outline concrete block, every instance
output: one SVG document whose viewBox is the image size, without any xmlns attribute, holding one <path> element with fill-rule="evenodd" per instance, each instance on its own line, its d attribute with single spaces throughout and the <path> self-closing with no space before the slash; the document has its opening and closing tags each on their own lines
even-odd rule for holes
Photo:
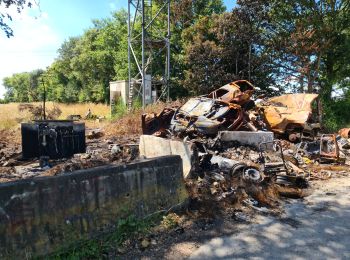
<svg viewBox="0 0 350 260">
<path fill-rule="evenodd" d="M 223 131 L 219 133 L 220 137 L 220 140 L 224 142 L 234 142 L 234 141 L 238 142 L 243 145 L 249 145 L 258 148 L 260 143 L 265 142 L 271 142 L 275 139 L 274 138 L 273 132 L 257 131 L 258 132 L 242 131 Z M 265 150 L 270 150 L 274 149 L 272 144 L 267 144 L 269 145 L 262 145 L 262 149 Z"/>
<path fill-rule="evenodd" d="M 178 155 L 182 158 L 183 170 L 183 177 L 186 178 L 188 177 L 192 167 L 193 157 L 193 152 L 192 145 L 181 141 L 166 139 L 154 136 L 148 135 L 142 135 L 140 138 L 140 142 L 139 147 L 140 155 L 148 158 L 152 158 L 161 156 L 172 155 Z"/>
</svg>

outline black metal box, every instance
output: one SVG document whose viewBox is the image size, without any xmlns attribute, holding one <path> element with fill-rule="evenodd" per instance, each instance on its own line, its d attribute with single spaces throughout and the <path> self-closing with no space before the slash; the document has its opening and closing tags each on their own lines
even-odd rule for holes
<svg viewBox="0 0 350 260">
<path fill-rule="evenodd" d="M 37 158 L 35 157 L 47 156 L 51 159 L 70 158 L 76 153 L 86 153 L 85 130 L 85 123 L 77 123 L 70 120 L 39 120 L 32 123 L 21 123 L 22 145 L 22 155 L 24 159 Z"/>
</svg>

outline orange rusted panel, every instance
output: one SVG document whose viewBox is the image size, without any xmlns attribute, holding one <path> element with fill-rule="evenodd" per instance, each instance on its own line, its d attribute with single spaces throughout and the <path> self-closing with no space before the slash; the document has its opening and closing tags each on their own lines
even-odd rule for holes
<svg viewBox="0 0 350 260">
<path fill-rule="evenodd" d="M 316 94 L 287 94 L 280 96 L 271 98 L 267 102 L 267 104 L 263 105 L 264 109 L 264 116 L 272 131 L 279 133 L 284 133 L 287 127 L 291 125 L 301 126 L 301 129 L 311 116 L 312 110 L 311 103 L 319 96 Z"/>
<path fill-rule="evenodd" d="M 339 132 L 338 132 L 341 137 L 346 138 L 350 138 L 350 128 L 342 128 L 344 129 L 340 129 Z"/>
<path fill-rule="evenodd" d="M 223 101 L 229 103 L 235 103 L 241 105 L 242 105 L 249 101 L 254 91 L 254 87 L 249 81 L 243 80 L 239 80 L 227 84 L 214 91 L 210 93 L 207 97 Z"/>
</svg>

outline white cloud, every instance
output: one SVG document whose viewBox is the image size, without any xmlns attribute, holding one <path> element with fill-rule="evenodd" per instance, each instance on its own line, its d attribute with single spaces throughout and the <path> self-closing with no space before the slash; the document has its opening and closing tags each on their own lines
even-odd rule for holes
<svg viewBox="0 0 350 260">
<path fill-rule="evenodd" d="M 2 85 L 3 78 L 19 72 L 30 71 L 40 68 L 44 68 L 50 65 L 56 56 L 56 51 L 59 47 L 62 41 L 58 35 L 48 25 L 49 17 L 47 13 L 41 12 L 35 6 L 31 9 L 25 8 L 19 15 L 13 8 L 8 11 L 12 15 L 13 21 L 10 25 L 14 32 L 14 37 L 7 38 L 4 32 L 0 31 L 0 97 L 2 97 L 4 93 L 4 88 Z M 4 9 L 0 7 L 0 12 L 4 10 Z"/>
</svg>

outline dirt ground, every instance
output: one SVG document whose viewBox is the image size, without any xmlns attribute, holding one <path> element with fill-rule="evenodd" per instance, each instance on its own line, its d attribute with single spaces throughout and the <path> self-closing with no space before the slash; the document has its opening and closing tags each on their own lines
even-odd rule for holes
<svg viewBox="0 0 350 260">
<path fill-rule="evenodd" d="M 262 259 L 349 259 L 350 255 L 349 225 L 350 209 L 350 173 L 336 176 L 328 180 L 318 181 L 312 181 L 308 196 L 303 199 L 283 199 L 278 209 L 254 208 L 248 206 L 237 209 L 232 208 L 222 212 L 209 212 L 208 216 L 212 213 L 212 217 L 204 218 L 203 217 L 186 220 L 177 227 L 168 232 L 153 233 L 149 236 L 150 246 L 144 249 L 137 245 L 126 253 L 118 256 L 122 259 Z"/>
</svg>

